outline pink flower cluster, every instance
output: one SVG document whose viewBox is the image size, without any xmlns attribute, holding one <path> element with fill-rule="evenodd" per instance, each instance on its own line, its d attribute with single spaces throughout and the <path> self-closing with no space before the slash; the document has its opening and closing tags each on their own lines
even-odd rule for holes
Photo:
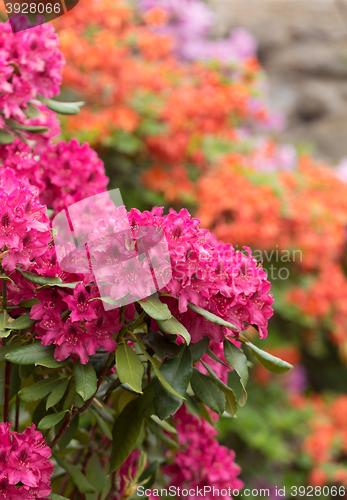
<svg viewBox="0 0 347 500">
<path fill-rule="evenodd" d="M 16 176 L 20 178 L 27 177 L 30 183 L 38 188 L 41 203 L 53 208 L 58 211 L 90 196 L 105 190 L 108 182 L 102 162 L 87 143 L 80 145 L 77 140 L 73 139 L 68 142 L 61 141 L 53 144 L 47 140 L 44 147 L 40 144 L 36 144 L 32 152 L 28 145 L 17 139 L 9 146 L 0 146 L 0 154 L 3 167 L 9 167 L 16 171 Z"/>
<path fill-rule="evenodd" d="M 26 428 L 22 434 L 10 430 L 11 424 L 1 423 L 0 426 L 0 497 L 9 500 L 29 500 L 46 498 L 51 492 L 50 482 L 53 471 L 53 466 L 49 459 L 51 455 L 51 450 L 42 436 L 41 432 L 35 430 L 35 425 Z"/>
<path fill-rule="evenodd" d="M 170 486 L 191 489 L 203 488 L 205 486 L 214 487 L 220 491 L 224 489 L 239 490 L 243 487 L 242 481 L 237 477 L 242 469 L 235 463 L 235 452 L 219 444 L 215 438 L 217 431 L 208 423 L 204 420 L 199 421 L 197 417 L 188 413 L 183 405 L 174 416 L 175 423 L 178 433 L 179 442 L 182 448 L 170 457 L 173 462 L 163 467 L 163 472 L 169 476 L 170 480 Z M 205 498 L 217 498 L 211 494 L 206 494 Z M 199 497 L 195 496 L 184 497 L 192 500 Z"/>
<path fill-rule="evenodd" d="M 50 291 L 44 290 L 38 292 L 37 297 L 41 302 L 33 307 L 30 314 L 31 318 L 41 320 L 36 326 L 36 336 L 41 339 L 43 345 L 56 345 L 54 356 L 59 362 L 72 355 L 77 356 L 83 364 L 88 363 L 90 355 L 95 354 L 99 347 L 108 352 L 116 351 L 117 343 L 111 336 L 121 330 L 120 310 L 116 309 L 112 311 L 105 312 L 100 300 L 88 301 L 99 296 L 95 287 L 90 287 L 91 291 L 87 290 L 83 284 L 78 284 L 75 288 L 72 295 L 62 289 Z M 61 320 L 60 314 L 68 309 L 72 312 L 66 321 Z"/>
<path fill-rule="evenodd" d="M 27 103 L 39 95 L 50 98 L 58 94 L 62 76 L 62 70 L 64 63 L 64 59 L 58 48 L 58 39 L 52 27 L 48 23 L 28 30 L 13 34 L 9 23 L 1 23 L 0 28 L 0 110 L 3 114 L 0 118 L 0 128 L 4 127 L 4 117 L 16 119 L 21 121 L 25 119 L 23 109 L 27 109 Z"/>
<path fill-rule="evenodd" d="M 193 342 L 197 342 L 205 335 L 215 342 L 222 342 L 226 334 L 233 333 L 228 328 L 212 323 L 188 308 L 188 301 L 215 314 L 234 325 L 239 330 L 246 329 L 245 323 L 258 326 L 261 339 L 266 337 L 268 320 L 273 314 L 272 306 L 273 298 L 269 293 L 271 286 L 266 273 L 251 255 L 251 250 L 245 246 L 246 254 L 235 250 L 231 245 L 218 244 L 208 230 L 199 228 L 199 220 L 191 217 L 187 210 L 183 209 L 178 213 L 171 209 L 169 215 L 163 215 L 163 208 L 155 208 L 150 212 L 146 211 L 142 213 L 134 208 L 128 213 L 132 227 L 153 226 L 163 229 L 169 247 L 172 269 L 172 279 L 160 290 L 177 298 L 179 302 L 166 296 L 162 300 L 167 303 L 171 311 L 190 333 Z"/>
<path fill-rule="evenodd" d="M 46 214 L 46 207 L 40 204 L 38 197 L 38 190 L 29 184 L 26 178 L 21 179 L 17 179 L 13 170 L 9 168 L 0 170 L 0 248 L 4 253 L 4 257 L 2 261 L 2 267 L 9 272 L 15 269 L 16 265 L 21 264 L 25 270 L 31 265 L 31 260 L 43 254 L 47 250 L 47 246 L 51 238 L 49 220 Z"/>
</svg>

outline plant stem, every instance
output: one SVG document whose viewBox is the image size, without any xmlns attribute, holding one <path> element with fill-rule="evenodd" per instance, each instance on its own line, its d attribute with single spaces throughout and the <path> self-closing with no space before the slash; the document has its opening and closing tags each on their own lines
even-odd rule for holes
<svg viewBox="0 0 347 500">
<path fill-rule="evenodd" d="M 7 284 L 5 279 L 2 279 L 2 311 L 6 311 L 7 303 Z"/>
<path fill-rule="evenodd" d="M 15 424 L 15 431 L 18 432 L 19 424 L 19 418 L 20 404 L 20 400 L 17 394 L 16 399 L 16 407 Z"/>
<path fill-rule="evenodd" d="M 11 367 L 11 363 L 7 361 L 6 360 L 5 367 L 5 373 L 4 394 L 4 409 L 3 418 L 4 422 L 8 422 L 9 418 L 9 395 L 10 383 Z"/>
</svg>

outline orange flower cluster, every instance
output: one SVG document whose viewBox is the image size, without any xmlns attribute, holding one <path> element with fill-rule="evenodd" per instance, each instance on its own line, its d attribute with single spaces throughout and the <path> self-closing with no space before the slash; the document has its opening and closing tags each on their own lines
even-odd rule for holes
<svg viewBox="0 0 347 500">
<path fill-rule="evenodd" d="M 138 140 L 134 143 L 132 152 L 144 151 L 152 161 L 179 166 L 181 162 L 206 163 L 206 155 L 203 150 L 203 143 L 207 136 L 215 136 L 229 142 L 233 139 L 235 127 L 246 120 L 261 122 L 269 115 L 266 108 L 257 101 L 257 106 L 252 106 L 260 68 L 256 60 L 249 60 L 231 67 L 224 67 L 216 63 L 208 65 L 196 63 L 186 64 L 179 61 L 173 54 L 173 40 L 167 35 L 151 29 L 165 22 L 165 13 L 157 8 L 141 17 L 123 0 L 86 0 L 82 8 L 74 9 L 54 22 L 60 39 L 61 49 L 66 59 L 66 65 L 63 76 L 64 88 L 73 92 L 87 103 L 80 114 L 70 118 L 63 129 L 67 136 L 76 136 L 93 144 L 102 144 L 113 147 L 129 142 L 129 134 L 135 135 Z"/>
<path fill-rule="evenodd" d="M 311 458 L 313 465 L 308 481 L 314 486 L 323 486 L 327 484 L 340 484 L 347 487 L 347 430 L 346 426 L 347 416 L 347 395 L 340 395 L 335 400 L 330 403 L 324 400 L 318 395 L 308 401 L 315 413 L 310 423 L 311 432 L 305 440 L 303 444 L 303 449 Z"/>
</svg>

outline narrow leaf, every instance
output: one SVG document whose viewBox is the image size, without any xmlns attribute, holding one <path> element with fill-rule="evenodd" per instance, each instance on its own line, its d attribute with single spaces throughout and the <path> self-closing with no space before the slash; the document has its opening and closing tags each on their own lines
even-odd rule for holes
<svg viewBox="0 0 347 500">
<path fill-rule="evenodd" d="M 116 352 L 116 367 L 118 376 L 120 381 L 124 384 L 128 384 L 134 391 L 138 393 L 142 393 L 142 380 L 144 372 L 144 367 L 137 354 L 133 350 L 127 343 L 119 343 Z"/>
<path fill-rule="evenodd" d="M 74 373 L 76 384 L 76 391 L 82 398 L 85 401 L 93 397 L 96 392 L 97 388 L 97 379 L 95 371 L 93 367 L 90 362 L 85 365 L 81 364 L 79 360 L 74 364 Z"/>
<path fill-rule="evenodd" d="M 165 359 L 160 368 L 160 371 L 162 375 L 175 391 L 179 393 L 181 397 L 184 397 L 193 372 L 192 360 L 192 356 L 189 348 L 186 346 L 177 357 L 170 359 Z M 175 413 L 183 403 L 183 400 L 174 396 L 167 391 L 160 382 L 158 379 L 155 385 L 155 396 L 154 403 L 157 414 L 160 419 L 164 420 Z"/>
<path fill-rule="evenodd" d="M 175 396 L 181 399 L 186 399 L 180 395 L 177 391 L 175 391 L 163 376 L 158 367 L 153 359 L 146 351 L 139 341 L 138 344 L 141 350 L 144 355 L 150 362 L 151 363 L 155 373 L 160 382 L 166 390 L 174 396 Z"/>
<path fill-rule="evenodd" d="M 61 412 L 54 413 L 46 416 L 39 422 L 38 427 L 40 430 L 49 429 L 53 427 L 57 424 L 63 419 L 66 414 L 66 411 L 59 411 Z"/>
<path fill-rule="evenodd" d="M 123 410 L 117 418 L 113 427 L 113 444 L 110 462 L 110 474 L 120 467 L 128 457 L 135 447 L 143 424 L 143 421 L 137 411 L 137 400 L 135 399 L 130 402 Z"/>
<path fill-rule="evenodd" d="M 172 334 L 175 335 L 180 335 L 186 342 L 188 346 L 191 340 L 191 337 L 189 333 L 185 327 L 174 317 L 170 317 L 172 318 L 162 321 L 157 320 L 158 325 L 160 329 L 166 333 Z"/>
<path fill-rule="evenodd" d="M 25 271 L 20 271 L 22 270 L 17 269 L 23 276 L 31 282 L 38 285 L 43 285 L 52 284 L 50 285 L 58 284 L 62 283 L 62 279 L 58 277 L 54 277 L 44 276 L 29 272 Z"/>
<path fill-rule="evenodd" d="M 54 350 L 54 346 L 44 346 L 39 342 L 28 345 L 17 347 L 12 350 L 5 355 L 6 360 L 13 362 L 13 363 L 25 365 L 35 364 L 36 361 L 42 358 L 51 354 Z"/>
<path fill-rule="evenodd" d="M 226 399 L 225 411 L 231 416 L 233 417 L 236 415 L 237 411 L 237 400 L 234 391 L 230 388 L 229 387 L 227 391 L 224 387 L 221 387 L 221 388 L 225 395 Z"/>
<path fill-rule="evenodd" d="M 10 317 L 7 312 L 1 312 L 0 315 L 0 338 L 6 338 L 10 335 L 11 331 L 11 330 L 6 329 L 8 325 L 8 321 Z"/>
<path fill-rule="evenodd" d="M 140 299 L 138 302 L 147 314 L 151 317 L 156 320 L 166 320 L 171 319 L 172 315 L 167 305 L 163 303 L 154 295 L 146 298 L 146 301 Z"/>
<path fill-rule="evenodd" d="M 257 358 L 264 367 L 270 371 L 275 373 L 282 374 L 288 372 L 293 366 L 287 362 L 268 353 L 260 349 L 251 343 L 252 342 L 247 341 L 243 344 L 250 349 L 255 357 Z"/>
<path fill-rule="evenodd" d="M 39 381 L 32 385 L 24 388 L 19 391 L 18 396 L 24 401 L 29 402 L 36 401 L 43 398 L 53 390 L 55 386 L 59 383 L 59 379 L 55 378 L 48 378 Z"/>
<path fill-rule="evenodd" d="M 67 364 L 65 359 L 64 362 L 60 362 L 55 359 L 52 353 L 51 355 L 45 356 L 34 362 L 35 366 L 41 366 L 49 368 L 58 368 L 63 366 Z"/>
<path fill-rule="evenodd" d="M 226 404 L 226 398 L 224 393 L 211 379 L 211 378 L 199 372 L 198 370 L 194 369 L 191 381 L 191 385 L 194 392 L 199 399 L 205 404 L 220 415 L 224 412 Z"/>
<path fill-rule="evenodd" d="M 241 380 L 243 386 L 246 387 L 247 382 L 249 377 L 248 370 L 247 359 L 245 355 L 242 350 L 237 347 L 231 342 L 225 338 L 224 343 L 224 352 L 225 358 L 228 364 L 235 369 Z"/>
<path fill-rule="evenodd" d="M 234 325 L 224 320 L 218 316 L 203 309 L 191 303 L 188 303 L 188 307 L 195 312 L 199 314 L 209 321 L 219 325 L 238 330 L 238 328 Z"/>
<path fill-rule="evenodd" d="M 74 465 L 68 463 L 61 458 L 58 454 L 54 454 L 54 458 L 55 458 L 59 466 L 65 470 L 70 473 L 70 477 L 73 482 L 77 487 L 81 493 L 94 493 L 95 491 L 94 487 L 93 487 L 79 469 Z"/>
<path fill-rule="evenodd" d="M 55 387 L 49 395 L 47 399 L 46 406 L 46 410 L 47 410 L 51 407 L 56 405 L 63 397 L 67 388 L 69 381 L 69 379 L 64 379 Z"/>
<path fill-rule="evenodd" d="M 208 349 L 209 344 L 210 340 L 207 336 L 204 336 L 199 342 L 190 344 L 189 349 L 192 355 L 193 363 L 197 362 L 206 352 Z"/>
<path fill-rule="evenodd" d="M 0 130 L 0 143 L 6 145 L 10 144 L 14 141 L 15 137 L 15 136 L 3 130 Z"/>
<path fill-rule="evenodd" d="M 80 107 L 83 106 L 84 102 L 61 102 L 39 96 L 37 97 L 45 104 L 47 108 L 55 112 L 60 114 L 71 115 L 78 114 L 80 111 Z"/>
<path fill-rule="evenodd" d="M 13 321 L 8 323 L 6 324 L 8 325 L 4 326 L 5 329 L 16 330 L 22 330 L 26 329 L 30 327 L 34 324 L 36 323 L 36 321 L 30 318 L 30 313 L 24 313 Z"/>
</svg>

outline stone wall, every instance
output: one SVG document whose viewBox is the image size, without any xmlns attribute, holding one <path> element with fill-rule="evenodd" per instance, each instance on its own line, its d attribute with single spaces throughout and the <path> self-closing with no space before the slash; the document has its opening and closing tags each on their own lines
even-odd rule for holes
<svg viewBox="0 0 347 500">
<path fill-rule="evenodd" d="M 259 44 L 259 57 L 269 77 L 269 95 L 272 106 L 281 111 L 288 117 L 288 126 L 283 136 L 285 141 L 313 143 L 319 156 L 334 161 L 347 155 L 347 0 L 209 0 L 209 3 L 216 12 L 218 19 L 216 34 L 225 35 L 234 27 L 243 26 L 255 36 Z"/>
</svg>

